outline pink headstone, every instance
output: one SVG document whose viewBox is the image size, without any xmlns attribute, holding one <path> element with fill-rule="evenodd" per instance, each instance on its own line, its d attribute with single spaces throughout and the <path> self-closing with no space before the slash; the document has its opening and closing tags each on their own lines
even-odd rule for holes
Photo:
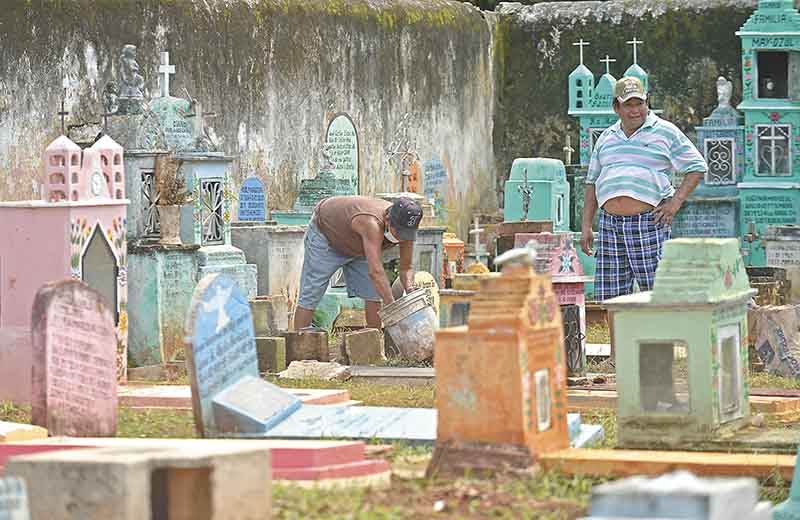
<svg viewBox="0 0 800 520">
<path fill-rule="evenodd" d="M 33 353 L 32 376 L 32 423 L 49 429 L 50 435 L 84 436 L 115 436 L 117 427 L 116 355 L 117 338 L 112 315 L 101 295 L 82 282 L 75 280 L 65 280 L 46 284 L 39 290 L 34 301 L 32 317 L 32 343 Z"/>
</svg>

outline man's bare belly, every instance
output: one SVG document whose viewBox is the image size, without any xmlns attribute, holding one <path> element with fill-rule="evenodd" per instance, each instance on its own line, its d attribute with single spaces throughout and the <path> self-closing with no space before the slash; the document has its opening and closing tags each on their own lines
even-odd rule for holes
<svg viewBox="0 0 800 520">
<path fill-rule="evenodd" d="M 624 196 L 615 197 L 606 201 L 602 208 L 606 212 L 614 215 L 627 216 L 635 215 L 653 210 L 654 206 L 630 197 Z"/>
</svg>

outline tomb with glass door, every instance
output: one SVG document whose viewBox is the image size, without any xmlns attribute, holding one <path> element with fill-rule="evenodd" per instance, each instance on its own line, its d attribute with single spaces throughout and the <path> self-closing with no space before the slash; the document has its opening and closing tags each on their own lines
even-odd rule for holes
<svg viewBox="0 0 800 520">
<path fill-rule="evenodd" d="M 656 274 L 653 290 L 617 297 L 603 302 L 603 306 L 612 312 L 616 351 L 618 406 L 618 444 L 624 447 L 648 446 L 684 447 L 689 443 L 718 439 L 746 424 L 749 415 L 748 390 L 747 305 L 754 291 L 750 287 L 737 239 L 704 239 L 680 238 L 667 241 Z"/>
</svg>

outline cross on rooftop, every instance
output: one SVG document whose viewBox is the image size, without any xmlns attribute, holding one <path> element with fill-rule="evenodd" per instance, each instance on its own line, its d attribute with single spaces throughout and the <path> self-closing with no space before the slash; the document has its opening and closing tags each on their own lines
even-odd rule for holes
<svg viewBox="0 0 800 520">
<path fill-rule="evenodd" d="M 626 40 L 626 44 L 629 44 L 633 46 L 633 64 L 637 64 L 638 63 L 637 50 L 637 46 L 638 44 L 642 44 L 645 42 L 637 40 L 636 35 L 633 40 L 627 41 Z"/>
<path fill-rule="evenodd" d="M 69 82 L 68 78 L 64 78 L 62 82 L 63 92 L 61 103 L 61 110 L 57 113 L 61 118 L 61 134 L 65 136 L 65 119 L 69 112 L 65 110 L 65 99 L 67 94 L 67 90 L 69 86 Z"/>
<path fill-rule="evenodd" d="M 474 251 L 476 255 L 482 251 L 482 245 L 480 241 L 480 234 L 485 230 L 479 227 L 479 217 L 475 216 L 473 222 L 473 229 L 469 231 L 469 234 L 474 236 L 474 240 L 475 242 L 474 247 Z"/>
<path fill-rule="evenodd" d="M 581 39 L 577 42 L 572 43 L 573 46 L 578 46 L 579 50 L 580 64 L 583 65 L 584 58 L 583 51 L 583 47 L 585 46 L 589 46 L 591 42 L 584 42 L 581 37 Z"/>
<path fill-rule="evenodd" d="M 617 61 L 616 59 L 611 59 L 607 54 L 604 59 L 600 59 L 601 63 L 605 63 L 606 67 L 606 74 L 610 74 L 610 63 L 613 63 Z"/>
<path fill-rule="evenodd" d="M 169 77 L 171 74 L 175 74 L 175 66 L 169 64 L 169 52 L 165 51 L 161 52 L 160 65 L 158 71 L 161 76 L 160 78 L 160 92 L 162 97 L 169 97 Z"/>
<path fill-rule="evenodd" d="M 528 183 L 528 179 L 527 168 L 523 168 L 523 184 L 519 185 L 518 188 L 519 191 L 522 195 L 522 200 L 523 212 L 522 221 L 527 221 L 528 213 L 532 195 L 533 189 Z"/>
</svg>

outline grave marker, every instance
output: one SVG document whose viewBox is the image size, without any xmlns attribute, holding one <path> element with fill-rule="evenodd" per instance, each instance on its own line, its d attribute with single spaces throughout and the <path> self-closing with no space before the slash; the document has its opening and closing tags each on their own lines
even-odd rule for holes
<svg viewBox="0 0 800 520">
<path fill-rule="evenodd" d="M 78 280 L 66 280 L 47 284 L 38 291 L 33 305 L 32 324 L 33 363 L 32 376 L 32 423 L 48 429 L 52 435 L 87 436 L 115 436 L 117 426 L 116 360 L 117 338 L 113 317 L 99 293 Z"/>
<path fill-rule="evenodd" d="M 17 477 L 0 478 L 0 519 L 5 520 L 30 520 L 30 511 L 28 502 L 26 485 L 24 479 Z"/>
<path fill-rule="evenodd" d="M 437 218 L 441 221 L 446 220 L 446 211 L 448 187 L 448 173 L 443 163 L 438 159 L 431 159 L 423 162 L 423 189 L 424 195 L 428 202 L 433 205 Z"/>
<path fill-rule="evenodd" d="M 359 194 L 359 144 L 358 135 L 354 123 L 347 113 L 338 113 L 329 124 L 326 133 L 325 142 L 329 145 L 330 159 L 333 164 L 332 170 L 336 179 L 345 179 L 349 181 L 350 193 Z"/>
<path fill-rule="evenodd" d="M 238 200 L 238 221 L 261 222 L 266 221 L 266 198 L 263 184 L 259 178 L 253 176 L 246 179 L 240 188 Z"/>
<path fill-rule="evenodd" d="M 212 274 L 203 278 L 195 290 L 187 324 L 187 360 L 196 428 L 202 436 L 260 434 L 265 432 L 299 407 L 301 402 L 290 393 L 260 379 L 252 318 L 248 301 L 232 279 L 224 275 Z"/>
</svg>

